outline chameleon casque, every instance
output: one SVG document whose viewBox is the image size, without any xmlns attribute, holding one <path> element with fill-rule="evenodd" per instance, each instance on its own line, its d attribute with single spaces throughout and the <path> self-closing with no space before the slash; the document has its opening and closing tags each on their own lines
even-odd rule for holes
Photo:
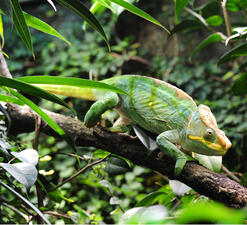
<svg viewBox="0 0 247 225">
<path fill-rule="evenodd" d="M 100 81 L 105 83 L 120 88 L 129 94 L 127 95 L 89 88 L 81 88 L 69 86 L 65 88 L 58 85 L 54 85 L 36 84 L 37 86 L 53 93 L 67 96 L 81 98 L 96 101 L 91 107 L 84 118 L 85 126 L 92 127 L 99 121 L 102 114 L 109 109 L 116 108 L 120 115 L 119 119 L 115 122 L 114 127 L 122 127 L 133 123 L 138 125 L 142 128 L 158 135 L 156 139 L 156 143 L 161 151 L 175 160 L 175 176 L 180 174 L 187 160 L 186 154 L 193 152 L 210 156 L 223 156 L 231 146 L 231 142 L 226 136 L 224 132 L 218 128 L 216 120 L 209 107 L 205 105 L 201 105 L 197 106 L 191 97 L 183 91 L 176 87 L 163 81 L 149 77 L 134 75 L 124 75 Z"/>
</svg>

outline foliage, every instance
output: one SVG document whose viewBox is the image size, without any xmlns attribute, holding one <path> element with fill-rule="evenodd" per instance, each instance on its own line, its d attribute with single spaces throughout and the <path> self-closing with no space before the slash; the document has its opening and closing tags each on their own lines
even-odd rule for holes
<svg viewBox="0 0 247 225">
<path fill-rule="evenodd" d="M 69 144 L 65 141 L 41 135 L 39 147 L 38 179 L 36 183 L 36 191 L 33 185 L 29 192 L 29 202 L 36 202 L 39 197 L 35 192 L 45 194 L 44 205 L 39 205 L 39 209 L 48 217 L 51 223 L 91 223 L 96 224 L 104 222 L 109 223 L 175 223 L 243 223 L 246 216 L 245 210 L 233 210 L 201 196 L 178 183 L 165 180 L 160 176 L 151 171 L 132 165 L 124 159 L 116 156 L 110 157 L 107 152 L 92 148 L 81 148 L 72 154 Z M 200 102 L 209 105 L 215 113 L 220 126 L 224 128 L 233 143 L 233 150 L 224 159 L 224 163 L 230 168 L 243 173 L 242 178 L 246 177 L 246 164 L 243 156 L 246 143 L 246 134 L 247 126 L 244 122 L 247 116 L 246 107 L 246 64 L 244 56 L 246 55 L 246 27 L 241 25 L 231 28 L 231 16 L 229 23 L 221 17 L 228 11 L 235 12 L 237 22 L 242 20 L 240 10 L 246 10 L 245 1 L 228 0 L 226 5 L 220 5 L 218 1 L 211 1 L 199 6 L 188 0 L 176 0 L 174 5 L 175 11 L 175 24 L 172 34 L 179 37 L 180 55 L 172 58 L 156 55 L 147 68 L 138 68 L 138 71 L 153 74 L 153 76 L 177 85 Z M 8 11 L 9 7 L 15 10 L 13 21 L 21 37 L 33 54 L 33 48 L 37 57 L 35 62 L 31 61 L 29 53 L 17 43 L 17 47 L 12 49 L 14 57 L 21 59 L 21 63 L 11 59 L 9 65 L 12 71 L 19 76 L 25 74 L 34 75 L 39 74 L 69 76 L 86 78 L 90 72 L 93 78 L 100 80 L 113 74 L 122 74 L 124 65 L 143 52 L 142 48 L 138 49 L 132 38 L 119 39 L 115 31 L 116 20 L 102 12 L 108 7 L 116 14 L 121 11 L 118 5 L 124 4 L 126 9 L 148 18 L 143 12 L 122 1 L 92 1 L 91 13 L 100 13 L 94 17 L 87 9 L 77 1 L 57 1 L 78 14 L 77 6 L 82 9 L 79 13 L 102 37 L 89 30 L 82 32 L 80 23 L 75 23 L 69 39 L 73 46 L 67 46 L 63 41 L 68 43 L 67 39 L 49 25 L 28 14 L 21 12 L 18 2 L 13 0 L 10 5 L 1 8 L 5 14 L 0 16 L 0 34 L 8 54 L 16 41 L 8 32 L 3 35 L 2 18 L 6 15 L 11 16 Z M 22 146 L 13 148 L 6 147 L 8 141 L 2 125 L 0 144 L 2 154 L 1 161 L 0 179 L 9 182 L 13 188 L 23 195 L 22 186 L 28 188 L 32 184 L 23 182 L 27 177 L 22 171 L 23 166 L 13 170 L 14 164 L 27 163 L 20 155 L 25 154 L 26 149 L 33 148 L 31 140 L 35 139 L 34 134 L 25 134 L 18 137 L 14 146 Z M 1 200 L 5 203 L 1 207 L 0 223 L 27 223 L 22 213 L 29 214 L 31 210 L 23 206 L 22 202 L 15 199 L 14 195 L 1 185 Z M 64 101 L 59 100 L 54 96 L 47 97 L 47 93 L 41 92 L 15 80 L 10 82 L 6 81 L 5 86 L 37 95 L 61 103 L 55 106 L 50 102 L 42 101 L 41 105 L 54 110 L 65 111 L 61 105 L 71 108 L 71 104 L 83 115 L 89 106 L 84 102 L 68 99 Z M 33 106 L 29 99 L 12 90 L 13 97 L 5 95 L 0 96 L 2 100 Z M 59 37 L 62 41 L 45 42 L 43 36 L 31 33 L 27 30 L 27 26 L 31 26 L 49 34 Z M 217 45 L 227 44 L 228 49 L 220 52 L 221 56 L 206 58 L 205 50 L 210 51 L 210 44 Z M 74 173 L 89 167 L 75 179 L 67 181 Z M 111 44 L 112 52 L 108 52 L 102 43 L 103 39 Z M 198 28 L 204 37 L 198 44 L 197 37 Z M 15 156 L 15 161 L 8 165 L 10 153 Z M 105 31 L 112 34 L 111 38 L 106 39 Z M 12 206 L 20 211 L 16 213 L 8 206 Z M 99 21 L 104 25 L 104 29 L 95 21 Z M 35 167 L 31 164 L 32 172 L 35 173 Z M 152 142 L 146 145 L 152 149 Z M 229 34 L 223 33 L 226 27 Z M 48 1 L 54 8 L 53 1 Z M 162 218 L 157 219 L 157 213 Z M 25 57 L 26 65 L 22 62 Z M 33 109 L 40 109 L 35 105 Z"/>
</svg>

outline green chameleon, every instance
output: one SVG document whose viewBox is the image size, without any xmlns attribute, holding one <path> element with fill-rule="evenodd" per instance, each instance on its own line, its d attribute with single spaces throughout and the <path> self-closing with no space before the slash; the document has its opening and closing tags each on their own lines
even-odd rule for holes
<svg viewBox="0 0 247 225">
<path fill-rule="evenodd" d="M 93 127 L 99 121 L 102 114 L 107 110 L 115 108 L 119 112 L 120 116 L 113 127 L 120 129 L 130 124 L 137 124 L 142 128 L 158 135 L 156 139 L 156 143 L 161 151 L 176 161 L 175 168 L 175 175 L 179 175 L 188 159 L 186 155 L 194 152 L 205 155 L 212 156 L 223 156 L 231 146 L 231 142 L 225 135 L 225 133 L 218 128 L 216 120 L 209 107 L 202 105 L 197 106 L 191 97 L 183 91 L 176 87 L 163 81 L 149 77 L 133 75 L 124 75 L 104 80 L 101 82 L 120 88 L 129 94 L 127 95 L 89 88 L 83 88 L 64 86 L 63 88 L 59 85 L 54 85 L 38 84 L 37 86 L 53 93 L 68 96 L 81 98 L 96 101 L 86 114 L 84 121 L 87 127 Z"/>
</svg>

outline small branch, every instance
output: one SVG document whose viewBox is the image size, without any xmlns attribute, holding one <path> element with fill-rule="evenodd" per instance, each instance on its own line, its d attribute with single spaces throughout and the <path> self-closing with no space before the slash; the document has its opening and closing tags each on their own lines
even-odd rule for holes
<svg viewBox="0 0 247 225">
<path fill-rule="evenodd" d="M 64 185 L 66 183 L 70 181 L 79 175 L 84 172 L 88 169 L 106 160 L 111 154 L 108 154 L 108 155 L 101 159 L 93 162 L 87 165 L 78 171 L 73 175 L 65 180 L 61 183 L 57 185 L 57 186 L 50 190 L 53 191 Z"/>
<path fill-rule="evenodd" d="M 41 212 L 44 214 L 48 214 L 52 216 L 58 217 L 62 217 L 68 219 L 72 220 L 71 219 L 71 218 L 69 215 L 65 215 L 63 214 L 50 211 L 45 211 Z"/>
<path fill-rule="evenodd" d="M 235 181 L 239 183 L 240 183 L 240 179 L 237 177 L 223 165 L 222 166 L 222 171 L 226 173 L 228 177 L 229 177 Z"/>
<path fill-rule="evenodd" d="M 6 61 L 2 53 L 0 51 L 0 75 L 1 75 L 8 78 L 13 78 L 8 68 L 7 62 Z M 1 51 L 1 47 L 0 49 Z"/>
<path fill-rule="evenodd" d="M 226 7 L 227 0 L 223 0 L 221 1 L 221 5 L 223 12 L 223 14 L 225 22 L 227 32 L 227 36 L 230 37 L 232 35 L 232 31 L 230 22 L 228 13 Z"/>
</svg>

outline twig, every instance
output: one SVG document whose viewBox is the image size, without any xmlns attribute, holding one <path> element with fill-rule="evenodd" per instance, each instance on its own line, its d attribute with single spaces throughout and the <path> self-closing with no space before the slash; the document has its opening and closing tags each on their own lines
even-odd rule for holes
<svg viewBox="0 0 247 225">
<path fill-rule="evenodd" d="M 44 211 L 41 213 L 46 214 L 47 214 L 57 217 L 62 217 L 68 219 L 72 220 L 70 219 L 72 218 L 68 215 L 65 215 L 63 214 L 50 211 Z"/>
<path fill-rule="evenodd" d="M 0 51 L 0 75 L 1 75 L 8 78 L 13 78 L 8 68 L 8 66 L 4 57 L 2 53 Z M 0 49 L 1 51 L 1 47 Z"/>
<path fill-rule="evenodd" d="M 106 160 L 111 154 L 111 153 L 109 154 L 103 158 L 99 160 L 93 162 L 89 164 L 88 164 L 84 167 L 78 171 L 73 175 L 65 180 L 61 183 L 57 185 L 57 186 L 50 190 L 51 191 L 53 191 L 64 185 L 66 183 L 70 181 L 79 175 L 84 172 L 88 169 L 94 166 L 95 165 L 100 163 Z"/>
<path fill-rule="evenodd" d="M 29 216 L 25 214 L 13 206 L 5 202 L 2 202 L 3 205 L 7 207 L 13 211 L 18 214 L 25 219 L 28 224 L 30 225 L 34 224 L 32 222 L 32 216 Z"/>
<path fill-rule="evenodd" d="M 226 4 L 227 0 L 222 0 L 221 5 L 223 12 L 223 14 L 225 22 L 227 32 L 227 36 L 230 37 L 232 33 L 232 31 L 230 22 L 228 13 L 226 8 Z"/>
<path fill-rule="evenodd" d="M 237 177 L 223 165 L 222 164 L 222 169 L 227 175 L 229 177 L 235 181 L 239 183 L 240 183 L 240 179 Z"/>
</svg>

